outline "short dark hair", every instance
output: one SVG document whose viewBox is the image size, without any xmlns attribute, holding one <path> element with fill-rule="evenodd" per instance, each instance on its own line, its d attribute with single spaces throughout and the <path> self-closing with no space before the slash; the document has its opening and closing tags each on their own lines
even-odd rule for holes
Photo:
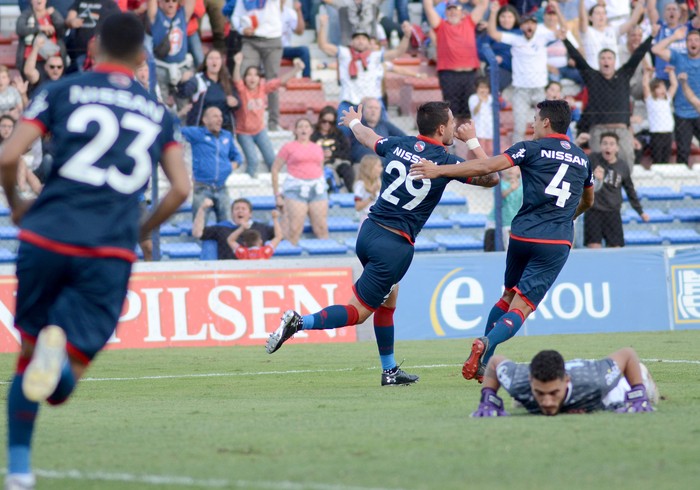
<svg viewBox="0 0 700 490">
<path fill-rule="evenodd" d="M 125 60 L 136 57 L 143 49 L 145 35 L 143 22 L 139 17 L 132 13 L 115 13 L 107 17 L 102 23 L 99 33 L 100 49 L 109 56 L 121 60 Z"/>
<path fill-rule="evenodd" d="M 541 382 L 548 382 L 559 379 L 564 379 L 566 375 L 565 362 L 561 354 L 554 350 L 543 350 L 533 357 L 530 364 L 530 377 Z"/>
<path fill-rule="evenodd" d="M 551 86 L 556 85 L 560 87 L 560 89 L 562 88 L 562 84 L 560 82 L 553 80 L 551 81 L 549 81 L 547 85 L 545 87 L 545 91 L 549 89 Z"/>
<path fill-rule="evenodd" d="M 16 122 L 16 121 L 11 115 L 7 114 L 4 114 L 0 115 L 0 121 L 4 120 L 8 120 L 12 122 L 13 124 L 13 126 Z"/>
<path fill-rule="evenodd" d="M 615 139 L 616 143 L 620 144 L 619 143 L 619 137 L 616 133 L 608 131 L 609 132 L 605 132 L 601 133 L 599 141 L 602 143 L 603 139 L 607 137 L 609 137 Z"/>
<path fill-rule="evenodd" d="M 612 54 L 613 56 L 613 57 L 617 58 L 617 54 L 612 49 L 606 48 L 604 48 L 600 50 L 598 54 L 598 56 L 599 58 L 602 54 L 607 52 Z"/>
<path fill-rule="evenodd" d="M 545 100 L 537 104 L 537 108 L 541 119 L 548 118 L 553 131 L 560 134 L 566 134 L 567 131 L 571 122 L 571 110 L 567 101 L 563 100 Z"/>
<path fill-rule="evenodd" d="M 442 101 L 426 102 L 420 106 L 417 112 L 416 123 L 420 134 L 424 136 L 430 136 L 436 133 L 440 125 L 447 125 L 449 118 L 450 103 Z"/>
<path fill-rule="evenodd" d="M 251 212 L 253 211 L 253 207 L 252 202 L 245 198 L 237 198 L 239 199 L 235 199 L 231 205 L 232 209 L 236 204 L 241 203 L 242 203 L 246 204 Z"/>
<path fill-rule="evenodd" d="M 700 30 L 696 29 L 691 29 L 687 32 L 686 36 L 686 40 L 690 35 L 699 35 L 700 37 Z"/>
<path fill-rule="evenodd" d="M 475 81 L 475 88 L 477 88 L 481 85 L 485 85 L 486 86 L 490 89 L 491 86 L 489 78 L 485 77 L 477 77 Z"/>
<path fill-rule="evenodd" d="M 254 229 L 248 229 L 239 235 L 239 240 L 241 245 L 248 248 L 257 246 L 262 241 L 262 237 L 259 231 Z"/>
</svg>

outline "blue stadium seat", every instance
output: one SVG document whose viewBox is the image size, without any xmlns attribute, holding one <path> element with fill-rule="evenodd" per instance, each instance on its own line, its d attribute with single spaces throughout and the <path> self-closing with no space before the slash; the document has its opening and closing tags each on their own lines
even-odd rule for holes
<svg viewBox="0 0 700 490">
<path fill-rule="evenodd" d="M 189 236 L 193 235 L 192 234 L 192 227 L 193 223 L 191 221 L 187 221 L 178 224 L 182 234 Z"/>
<path fill-rule="evenodd" d="M 682 222 L 700 222 L 700 208 L 673 208 L 669 210 L 669 214 Z"/>
<path fill-rule="evenodd" d="M 297 256 L 302 254 L 302 249 L 300 246 L 296 246 L 292 244 L 286 240 L 282 240 L 278 246 L 275 250 L 274 256 Z"/>
<path fill-rule="evenodd" d="M 190 202 L 189 202 L 181 205 L 179 209 L 178 207 L 177 213 L 192 213 L 192 206 Z"/>
<path fill-rule="evenodd" d="M 201 247 L 195 243 L 166 243 L 161 245 L 161 252 L 169 257 L 173 259 L 188 258 L 199 258 L 201 254 Z"/>
<path fill-rule="evenodd" d="M 272 210 L 276 208 L 276 200 L 275 196 L 271 195 L 258 195 L 254 196 L 249 196 L 245 197 L 251 202 L 253 210 Z"/>
<path fill-rule="evenodd" d="M 487 220 L 487 216 L 482 214 L 462 213 L 454 213 L 449 215 L 449 219 L 455 224 L 462 228 L 485 228 Z"/>
<path fill-rule="evenodd" d="M 660 236 L 671 244 L 695 244 L 700 243 L 700 234 L 694 229 L 665 229 L 659 231 Z"/>
<path fill-rule="evenodd" d="M 647 230 L 625 230 L 624 235 L 625 245 L 662 245 L 663 240 L 660 236 L 656 235 L 651 232 Z"/>
<path fill-rule="evenodd" d="M 171 224 L 165 224 L 160 226 L 160 235 L 164 237 L 170 237 L 179 236 L 182 234 L 182 230 L 180 226 L 176 226 Z"/>
<path fill-rule="evenodd" d="M 354 194 L 350 193 L 336 193 L 329 196 L 329 206 L 345 208 L 354 208 L 355 204 Z"/>
<path fill-rule="evenodd" d="M 700 186 L 684 185 L 685 186 L 681 186 L 681 191 L 684 195 L 693 199 L 700 199 Z"/>
<path fill-rule="evenodd" d="M 437 214 L 432 214 L 428 219 L 424 226 L 425 229 L 448 229 L 453 227 L 453 223 L 452 221 L 441 216 Z"/>
<path fill-rule="evenodd" d="M 19 230 L 17 227 L 13 226 L 0 226 L 0 239 L 16 239 L 18 234 Z"/>
<path fill-rule="evenodd" d="M 347 217 L 333 216 L 327 218 L 329 232 L 350 232 L 357 231 L 359 223 Z"/>
<path fill-rule="evenodd" d="M 0 263 L 10 263 L 15 262 L 16 258 L 17 257 L 15 253 L 8 251 L 10 250 L 0 248 Z"/>
<path fill-rule="evenodd" d="M 483 250 L 483 241 L 469 236 L 457 235 L 451 235 L 439 234 L 435 236 L 436 242 L 447 250 Z"/>
<path fill-rule="evenodd" d="M 645 198 L 651 200 L 681 200 L 685 197 L 683 193 L 674 191 L 671 187 L 665 186 L 652 186 L 648 187 L 640 187 L 636 188 L 639 199 Z"/>
<path fill-rule="evenodd" d="M 416 240 L 414 246 L 415 252 L 431 252 L 439 250 L 439 244 L 427 238 L 418 236 Z"/>
<path fill-rule="evenodd" d="M 674 217 L 666 213 L 659 209 L 655 208 L 652 208 L 644 210 L 649 217 L 650 218 L 649 223 L 670 223 L 674 221 Z M 643 223 L 641 218 L 634 209 L 628 209 L 622 214 L 623 223 L 634 222 Z"/>
<path fill-rule="evenodd" d="M 311 255 L 343 254 L 347 253 L 347 247 L 332 239 L 303 239 L 299 241 L 299 246 L 305 251 Z"/>
<path fill-rule="evenodd" d="M 141 248 L 137 243 L 135 250 L 135 252 L 137 256 L 139 259 L 143 259 L 144 256 Z"/>
<path fill-rule="evenodd" d="M 466 198 L 454 192 L 444 192 L 439 202 L 439 205 L 457 205 L 461 206 L 466 205 L 467 201 Z"/>
<path fill-rule="evenodd" d="M 354 251 L 356 246 L 357 237 L 349 237 L 344 240 L 345 245 L 349 248 L 347 249 L 349 249 Z"/>
<path fill-rule="evenodd" d="M 201 243 L 201 250 L 199 258 L 201 260 L 218 260 L 218 249 L 217 244 L 215 240 L 203 240 Z"/>
<path fill-rule="evenodd" d="M 10 216 L 10 208 L 0 207 L 0 217 L 3 217 Z"/>
</svg>

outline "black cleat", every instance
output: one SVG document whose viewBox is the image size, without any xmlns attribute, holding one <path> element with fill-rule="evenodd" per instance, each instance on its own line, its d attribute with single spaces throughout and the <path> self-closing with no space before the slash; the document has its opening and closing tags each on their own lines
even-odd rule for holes
<svg viewBox="0 0 700 490">
<path fill-rule="evenodd" d="M 402 370 L 398 366 L 390 370 L 385 370 L 382 372 L 381 383 L 382 386 L 390 386 L 407 385 L 415 383 L 419 380 L 419 376 L 410 374 Z"/>
<path fill-rule="evenodd" d="M 281 319 L 280 325 L 276 331 L 271 334 L 266 344 L 266 350 L 269 355 L 275 352 L 281 347 L 284 342 L 290 338 L 302 328 L 302 317 L 296 312 L 292 310 L 287 310 L 283 315 Z"/>
</svg>

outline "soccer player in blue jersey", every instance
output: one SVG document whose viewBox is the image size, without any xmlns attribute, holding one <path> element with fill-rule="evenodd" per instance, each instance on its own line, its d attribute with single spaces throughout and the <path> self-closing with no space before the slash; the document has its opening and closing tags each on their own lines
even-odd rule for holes
<svg viewBox="0 0 700 490">
<path fill-rule="evenodd" d="M 567 102 L 562 100 L 545 100 L 538 104 L 533 126 L 535 140 L 516 143 L 501 155 L 451 166 L 435 165 L 426 158 L 413 165 L 410 172 L 415 178 L 441 179 L 446 177 L 469 178 L 488 174 L 518 165 L 521 170 L 523 185 L 523 205 L 511 224 L 511 237 L 507 253 L 503 295 L 492 309 L 488 317 L 484 335 L 473 341 L 470 355 L 464 365 L 462 373 L 465 378 L 482 380 L 486 365 L 497 345 L 513 337 L 529 315 L 534 311 L 561 271 L 568 257 L 573 239 L 573 220 L 593 205 L 594 195 L 591 168 L 586 154 L 565 136 L 571 120 L 571 111 Z"/>
<path fill-rule="evenodd" d="M 125 298 L 137 239 L 165 221 L 188 196 L 190 185 L 180 146 L 174 140 L 172 116 L 134 79 L 134 70 L 144 61 L 142 22 L 134 14 L 115 14 L 104 21 L 98 38 L 99 62 L 93 72 L 71 76 L 41 87 L 0 155 L 1 180 L 15 223 L 21 227 L 16 273 L 18 282 L 15 324 L 21 335 L 21 351 L 8 395 L 8 439 L 6 489 L 32 489 L 35 485 L 30 462 L 32 435 L 40 401 L 55 405 L 65 402 L 90 363 L 114 332 Z M 24 201 L 16 191 L 18 159 L 32 141 L 50 132 L 56 152 L 43 190 L 35 202 Z M 150 216 L 139 226 L 139 196 L 159 160 L 171 187 Z"/>
<path fill-rule="evenodd" d="M 343 112 L 342 124 L 350 128 L 359 142 L 373 149 L 383 159 L 384 169 L 379 197 L 361 227 L 356 244 L 356 253 L 365 269 L 353 288 L 355 294 L 347 305 L 333 305 L 311 315 L 302 316 L 291 310 L 285 312 L 280 325 L 267 341 L 266 350 L 271 354 L 298 331 L 304 329 L 330 329 L 359 324 L 374 313 L 374 327 L 382 368 L 381 385 L 385 386 L 410 384 L 418 381 L 418 376 L 406 373 L 398 367 L 394 357 L 394 323 L 393 316 L 397 300 L 399 282 L 408 270 L 413 257 L 415 239 L 439 201 L 450 178 L 416 180 L 407 175 L 410 165 L 424 157 L 446 166 L 451 166 L 463 160 L 447 152 L 445 145 L 452 145 L 455 135 L 481 158 L 487 157 L 475 136 L 475 130 L 471 125 L 465 124 L 456 129 L 453 115 L 447 102 L 429 102 L 419 107 L 416 121 L 420 135 L 383 138 L 361 123 L 362 105 Z M 496 173 L 480 177 L 459 179 L 463 182 L 492 188 L 500 181 Z"/>
<path fill-rule="evenodd" d="M 600 360 L 576 359 L 566 362 L 558 351 L 545 350 L 538 353 L 529 364 L 514 362 L 502 356 L 495 355 L 489 360 L 484 378 L 481 399 L 478 409 L 472 413 L 472 417 L 508 416 L 503 407 L 503 400 L 496 394 L 501 386 L 518 403 L 530 413 L 552 416 L 561 413 L 585 413 L 601 410 L 614 410 L 621 413 L 634 413 L 654 411 L 653 405 L 659 401 L 658 389 L 651 375 L 632 348 L 623 348 Z"/>
</svg>

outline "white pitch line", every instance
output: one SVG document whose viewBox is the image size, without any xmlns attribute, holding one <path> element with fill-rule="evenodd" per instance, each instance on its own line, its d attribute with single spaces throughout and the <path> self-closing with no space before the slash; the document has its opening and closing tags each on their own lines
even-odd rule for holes
<svg viewBox="0 0 700 490">
<path fill-rule="evenodd" d="M 283 481 L 259 481 L 216 479 L 200 479 L 184 476 L 156 475 L 143 475 L 124 473 L 112 473 L 100 471 L 92 472 L 86 472 L 78 470 L 70 470 L 62 471 L 37 469 L 33 472 L 40 478 L 62 480 L 95 481 L 131 483 L 158 486 L 175 486 L 205 488 L 232 488 L 274 490 L 402 490 L 398 488 L 388 488 L 366 487 L 351 485 L 318 483 Z M 5 474 L 7 470 L 2 467 L 0 474 Z"/>
</svg>

